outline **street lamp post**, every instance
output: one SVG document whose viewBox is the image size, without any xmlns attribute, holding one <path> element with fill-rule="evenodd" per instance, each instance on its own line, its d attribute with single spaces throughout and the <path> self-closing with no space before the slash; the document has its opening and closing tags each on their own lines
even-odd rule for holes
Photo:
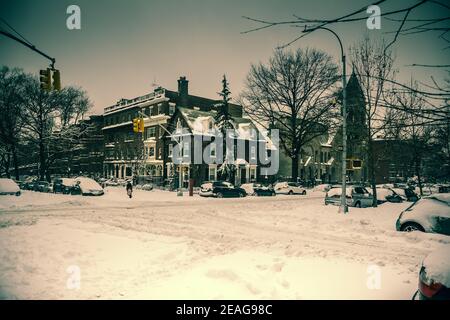
<svg viewBox="0 0 450 320">
<path fill-rule="evenodd" d="M 348 207 L 346 201 L 346 174 L 347 142 L 347 116 L 346 99 L 347 101 L 346 92 L 346 59 L 342 43 L 338 35 L 332 30 L 328 28 L 324 27 L 319 27 L 316 29 L 321 29 L 326 30 L 332 33 L 336 38 L 338 40 L 341 51 L 342 71 L 343 96 L 342 109 L 342 181 L 341 204 L 338 212 L 344 213 L 348 213 Z M 310 31 L 304 31 L 307 32 L 312 32 Z"/>
</svg>

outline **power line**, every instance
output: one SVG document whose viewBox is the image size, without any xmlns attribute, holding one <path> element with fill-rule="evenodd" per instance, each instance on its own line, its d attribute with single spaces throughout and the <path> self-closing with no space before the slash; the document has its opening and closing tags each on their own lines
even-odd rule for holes
<svg viewBox="0 0 450 320">
<path fill-rule="evenodd" d="M 4 18 L 0 17 L 0 21 L 1 21 L 7 26 L 21 38 L 30 45 L 33 46 L 33 44 L 29 41 L 20 33 L 9 24 Z"/>
</svg>

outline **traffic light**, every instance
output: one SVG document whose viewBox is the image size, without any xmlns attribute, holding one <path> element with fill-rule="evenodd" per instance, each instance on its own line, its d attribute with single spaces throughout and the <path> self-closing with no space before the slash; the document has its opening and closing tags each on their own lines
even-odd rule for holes
<svg viewBox="0 0 450 320">
<path fill-rule="evenodd" d="M 142 118 L 140 118 L 138 124 L 138 132 L 143 133 L 145 128 L 144 121 L 144 119 Z"/>
<path fill-rule="evenodd" d="M 43 90 L 47 91 L 51 91 L 52 87 L 51 74 L 51 70 L 52 69 L 48 68 L 45 70 L 40 70 L 40 88 Z"/>
<path fill-rule="evenodd" d="M 53 72 L 53 90 L 61 91 L 61 84 L 60 71 L 55 69 Z"/>
<path fill-rule="evenodd" d="M 139 125 L 140 119 L 138 118 L 134 118 L 133 121 L 133 132 L 137 133 L 138 131 L 139 133 Z"/>
</svg>

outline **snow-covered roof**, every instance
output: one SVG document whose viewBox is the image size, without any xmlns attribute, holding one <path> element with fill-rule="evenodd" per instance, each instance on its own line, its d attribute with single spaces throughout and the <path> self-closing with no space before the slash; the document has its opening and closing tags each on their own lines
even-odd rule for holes
<svg viewBox="0 0 450 320">
<path fill-rule="evenodd" d="M 178 109 L 183 116 L 193 134 L 204 135 L 213 135 L 215 130 L 218 130 L 214 122 L 214 118 L 217 113 L 215 110 L 207 111 L 209 112 L 187 108 L 180 107 Z M 246 140 L 256 140 L 258 137 L 256 133 L 260 131 L 251 120 L 251 119 L 239 117 L 233 117 L 232 122 L 235 132 L 235 138 Z"/>
</svg>

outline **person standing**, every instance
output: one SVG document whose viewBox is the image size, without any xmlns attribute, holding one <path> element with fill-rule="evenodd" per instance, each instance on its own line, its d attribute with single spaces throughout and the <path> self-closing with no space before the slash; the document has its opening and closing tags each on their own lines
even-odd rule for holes
<svg viewBox="0 0 450 320">
<path fill-rule="evenodd" d="M 126 188 L 127 194 L 130 197 L 128 198 L 132 198 L 133 187 L 131 182 L 129 179 L 127 182 Z"/>
</svg>

